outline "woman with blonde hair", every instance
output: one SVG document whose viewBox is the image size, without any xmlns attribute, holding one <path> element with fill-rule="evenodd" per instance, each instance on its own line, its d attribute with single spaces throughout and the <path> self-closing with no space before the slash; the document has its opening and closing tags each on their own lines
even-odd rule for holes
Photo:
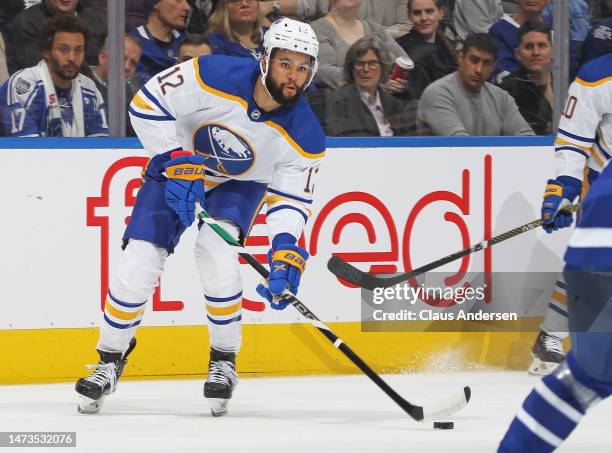
<svg viewBox="0 0 612 453">
<path fill-rule="evenodd" d="M 254 58 L 260 60 L 263 50 L 263 34 L 267 28 L 262 26 L 259 11 L 259 2 L 255 0 L 216 0 L 211 15 L 208 20 L 209 41 L 214 55 L 225 55 Z"/>
</svg>

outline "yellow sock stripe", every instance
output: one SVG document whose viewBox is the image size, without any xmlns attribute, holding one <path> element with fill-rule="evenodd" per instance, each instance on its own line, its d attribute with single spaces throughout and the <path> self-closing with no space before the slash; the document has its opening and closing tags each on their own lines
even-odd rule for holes
<svg viewBox="0 0 612 453">
<path fill-rule="evenodd" d="M 296 252 L 285 250 L 281 250 L 273 253 L 272 261 L 279 261 L 287 263 L 299 269 L 302 274 L 305 269 L 305 260 Z"/>
<path fill-rule="evenodd" d="M 566 295 L 565 295 L 561 293 L 556 290 L 554 290 L 551 296 L 551 298 L 564 306 L 567 306 L 567 300 Z"/>
<path fill-rule="evenodd" d="M 215 316 L 224 316 L 236 313 L 240 310 L 242 306 L 242 302 L 240 300 L 239 302 L 229 306 L 225 307 L 218 307 L 206 304 L 206 309 L 209 314 Z"/>
<path fill-rule="evenodd" d="M 144 308 L 134 312 L 127 312 L 119 309 L 115 307 L 107 300 L 105 307 L 105 311 L 109 314 L 115 318 L 120 319 L 126 321 L 130 321 L 135 319 L 141 316 L 144 312 Z"/>
</svg>

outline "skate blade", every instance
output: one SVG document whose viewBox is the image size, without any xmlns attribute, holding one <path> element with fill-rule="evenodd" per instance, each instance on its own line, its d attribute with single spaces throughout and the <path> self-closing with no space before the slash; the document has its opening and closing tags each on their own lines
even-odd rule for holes
<svg viewBox="0 0 612 453">
<path fill-rule="evenodd" d="M 100 398 L 101 399 L 95 400 L 81 395 L 79 396 L 78 405 L 77 409 L 79 413 L 86 414 L 95 414 L 99 412 L 103 404 L 105 397 L 105 395 Z"/>
<path fill-rule="evenodd" d="M 559 364 L 555 362 L 545 362 L 538 358 L 534 358 L 528 370 L 529 375 L 541 376 L 545 376 L 550 374 Z"/>
<path fill-rule="evenodd" d="M 229 401 L 228 399 L 212 398 L 207 398 L 209 402 L 212 416 L 217 417 L 223 416 L 227 414 L 228 410 L 228 405 Z"/>
</svg>

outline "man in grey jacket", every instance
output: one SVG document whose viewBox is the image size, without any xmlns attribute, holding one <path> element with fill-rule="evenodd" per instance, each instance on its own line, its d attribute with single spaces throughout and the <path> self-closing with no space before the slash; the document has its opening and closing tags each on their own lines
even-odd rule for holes
<svg viewBox="0 0 612 453">
<path fill-rule="evenodd" d="M 497 135 L 534 135 L 533 131 L 521 115 L 513 98 L 505 91 L 486 81 L 495 67 L 497 55 L 497 45 L 489 35 L 484 33 L 477 33 L 468 37 L 464 42 L 463 48 L 458 54 L 458 70 L 434 82 L 425 89 L 421 98 L 418 113 L 418 121 L 434 135 L 448 136 L 463 135 L 488 136 Z"/>
</svg>

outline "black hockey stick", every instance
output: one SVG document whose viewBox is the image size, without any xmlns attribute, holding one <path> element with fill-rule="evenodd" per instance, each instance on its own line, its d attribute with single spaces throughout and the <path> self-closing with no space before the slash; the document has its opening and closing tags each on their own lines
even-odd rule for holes
<svg viewBox="0 0 612 453">
<path fill-rule="evenodd" d="M 424 422 L 446 418 L 466 406 L 471 396 L 471 389 L 467 385 L 462 392 L 436 404 L 425 407 L 411 404 L 401 396 L 391 387 L 373 370 L 303 303 L 287 291 L 284 295 L 298 312 L 305 317 L 337 348 L 413 419 L 419 422 Z M 203 210 L 198 214 L 198 218 L 209 225 L 224 241 L 230 245 L 242 248 L 245 247 L 233 238 L 229 233 Z M 239 252 L 240 256 L 246 260 L 263 278 L 268 279 L 269 271 L 250 254 L 245 252 Z"/>
<path fill-rule="evenodd" d="M 541 218 L 513 229 L 494 237 L 487 241 L 483 241 L 470 247 L 447 256 L 406 273 L 391 277 L 378 277 L 362 271 L 336 256 L 332 256 L 329 260 L 327 266 L 330 271 L 339 278 L 365 289 L 372 290 L 376 288 L 384 288 L 393 286 L 418 276 L 463 257 L 492 246 L 506 240 L 532 230 L 544 224 Z M 563 210 L 573 213 L 580 209 L 580 204 L 573 204 Z"/>
</svg>

